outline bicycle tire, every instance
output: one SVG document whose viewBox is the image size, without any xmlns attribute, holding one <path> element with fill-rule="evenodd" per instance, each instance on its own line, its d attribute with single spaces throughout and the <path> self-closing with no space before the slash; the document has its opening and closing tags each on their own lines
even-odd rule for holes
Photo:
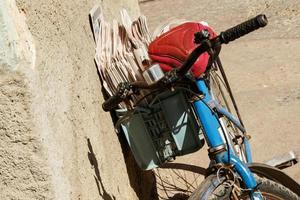
<svg viewBox="0 0 300 200">
<path fill-rule="evenodd" d="M 224 190 L 220 190 L 215 193 L 214 192 L 223 182 L 224 178 L 220 178 L 218 179 L 216 175 L 210 175 L 210 176 L 206 178 L 190 197 L 189 200 L 204 200 L 219 199 L 217 200 L 224 199 L 229 199 L 228 193 L 224 195 Z M 257 181 L 260 183 L 258 187 L 258 189 L 262 194 L 265 199 L 278 200 L 300 200 L 299 196 L 294 193 L 287 188 L 278 183 L 268 179 L 264 178 L 257 177 Z M 213 194 L 215 198 L 212 196 Z M 246 198 L 249 199 L 251 198 Z"/>
</svg>

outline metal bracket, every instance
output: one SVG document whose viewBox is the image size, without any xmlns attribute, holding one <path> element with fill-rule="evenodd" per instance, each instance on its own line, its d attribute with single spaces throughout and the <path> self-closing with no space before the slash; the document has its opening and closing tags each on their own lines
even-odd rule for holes
<svg viewBox="0 0 300 200">
<path fill-rule="evenodd" d="M 268 165 L 275 167 L 279 169 L 283 169 L 289 167 L 298 163 L 298 157 L 294 151 L 289 151 L 288 153 L 278 156 L 277 156 L 270 160 L 266 162 L 264 162 Z"/>
</svg>

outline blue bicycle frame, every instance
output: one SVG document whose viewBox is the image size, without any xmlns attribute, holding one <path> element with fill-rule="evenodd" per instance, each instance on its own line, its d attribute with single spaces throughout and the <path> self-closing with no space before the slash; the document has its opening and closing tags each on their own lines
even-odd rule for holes
<svg viewBox="0 0 300 200">
<path fill-rule="evenodd" d="M 251 199 L 263 199 L 262 195 L 258 192 L 254 192 L 257 186 L 257 183 L 252 173 L 244 162 L 240 160 L 231 148 L 227 148 L 226 140 L 220 123 L 218 114 L 221 114 L 226 117 L 241 129 L 242 131 L 243 129 L 238 120 L 223 108 L 214 101 L 211 96 L 208 87 L 203 79 L 198 79 L 196 83 L 198 90 L 203 94 L 204 98 L 193 103 L 199 119 L 202 125 L 204 132 L 205 137 L 208 144 L 210 153 L 214 153 L 212 158 L 215 163 L 229 164 L 233 165 L 234 168 L 244 183 L 247 189 L 251 190 L 250 195 Z M 252 162 L 251 153 L 248 141 L 245 138 L 245 149 L 246 157 L 248 162 Z M 214 105 L 211 103 L 214 102 Z"/>
</svg>

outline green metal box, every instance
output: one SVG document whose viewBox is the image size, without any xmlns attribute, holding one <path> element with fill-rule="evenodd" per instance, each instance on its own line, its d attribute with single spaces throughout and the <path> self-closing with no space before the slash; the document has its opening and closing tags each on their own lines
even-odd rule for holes
<svg viewBox="0 0 300 200">
<path fill-rule="evenodd" d="M 159 166 L 164 163 L 173 159 L 177 156 L 185 155 L 199 150 L 204 144 L 204 139 L 200 124 L 195 115 L 192 104 L 189 102 L 187 94 L 181 90 L 176 90 L 174 91 L 166 91 L 156 96 L 147 106 L 136 108 L 132 115 L 125 120 L 122 121 L 121 126 L 130 147 L 132 151 L 136 161 L 140 167 L 145 170 L 149 170 Z"/>
</svg>

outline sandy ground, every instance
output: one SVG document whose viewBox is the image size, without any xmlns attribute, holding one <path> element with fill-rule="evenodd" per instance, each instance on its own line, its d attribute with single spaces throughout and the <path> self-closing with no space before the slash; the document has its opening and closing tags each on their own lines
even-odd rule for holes
<svg viewBox="0 0 300 200">
<path fill-rule="evenodd" d="M 265 13 L 269 19 L 269 25 L 265 28 L 256 32 L 229 45 L 224 46 L 220 55 L 236 98 L 247 129 L 252 137 L 251 141 L 253 152 L 254 161 L 262 162 L 270 159 L 274 156 L 282 154 L 290 150 L 300 153 L 300 137 L 298 133 L 300 128 L 300 65 L 300 6 L 298 2 L 293 0 L 285 1 L 274 0 L 270 1 L 238 1 L 230 0 L 222 1 L 214 0 L 210 1 L 196 0 L 155 0 L 141 3 L 141 12 L 147 16 L 151 30 L 162 23 L 174 18 L 202 21 L 207 21 L 218 32 L 226 29 L 260 13 Z M 198 152 L 188 156 L 177 159 L 177 163 L 190 163 L 206 168 L 208 164 L 207 152 L 204 148 Z M 298 164 L 284 171 L 300 183 L 300 168 Z"/>
</svg>

